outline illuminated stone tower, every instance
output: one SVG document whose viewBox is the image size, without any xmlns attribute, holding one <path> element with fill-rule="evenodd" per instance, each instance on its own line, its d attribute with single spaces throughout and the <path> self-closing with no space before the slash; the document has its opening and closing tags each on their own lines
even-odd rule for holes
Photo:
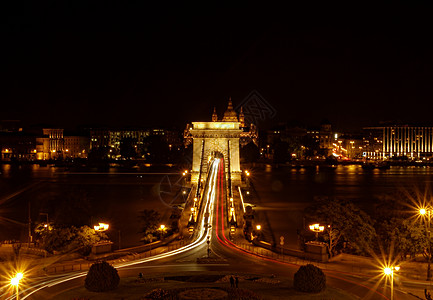
<svg viewBox="0 0 433 300">
<path fill-rule="evenodd" d="M 202 176 L 206 176 L 208 164 L 209 160 L 214 157 L 224 157 L 225 175 L 230 174 L 232 183 L 235 184 L 240 184 L 241 175 L 239 153 L 239 140 L 241 132 L 240 125 L 236 112 L 234 111 L 232 101 L 230 99 L 222 121 L 218 121 L 215 108 L 212 117 L 212 122 L 192 122 L 192 128 L 188 131 L 193 140 L 193 157 L 191 179 L 193 183 L 198 183 L 200 171 L 201 168 Z"/>
</svg>

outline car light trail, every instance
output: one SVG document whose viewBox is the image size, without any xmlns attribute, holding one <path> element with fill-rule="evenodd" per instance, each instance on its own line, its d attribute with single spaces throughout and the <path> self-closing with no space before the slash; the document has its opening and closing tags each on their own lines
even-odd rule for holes
<svg viewBox="0 0 433 300">
<path fill-rule="evenodd" d="M 119 269 L 129 267 L 135 265 L 153 261 L 169 257 L 191 250 L 204 244 L 206 241 L 208 230 L 208 224 L 212 224 L 213 212 L 214 204 L 215 202 L 218 179 L 217 177 L 220 169 L 220 159 L 216 158 L 212 163 L 209 177 L 207 181 L 207 193 L 205 199 L 206 202 L 204 208 L 204 212 L 209 212 L 209 217 L 206 223 L 204 217 L 201 218 L 199 229 L 199 234 L 195 241 L 190 244 L 169 252 L 163 253 L 150 257 L 132 261 L 115 264 L 114 267 Z M 45 288 L 50 287 L 75 279 L 85 276 L 88 272 L 81 272 L 79 273 L 67 274 L 59 278 L 57 278 L 38 283 L 22 291 L 22 292 L 27 292 L 29 294 L 23 295 L 21 299 L 25 299 L 29 297 L 33 294 Z M 9 297 L 8 299 L 14 298 Z"/>
<path fill-rule="evenodd" d="M 219 243 L 231 249 L 241 253 L 249 255 L 253 257 L 258 257 L 263 260 L 278 264 L 287 265 L 293 267 L 299 267 L 299 265 L 280 261 L 276 260 L 252 253 L 238 246 L 226 238 L 224 220 L 224 212 L 223 189 L 223 172 L 221 168 L 219 176 L 219 188 L 218 199 L 216 203 L 217 208 L 216 211 L 216 216 L 217 220 L 216 225 L 216 235 Z M 348 282 L 355 285 L 365 288 L 370 291 L 374 293 L 382 298 L 389 300 L 385 295 L 378 291 L 360 283 L 349 280 L 345 278 L 334 275 L 327 274 L 327 276 Z M 219 235 L 219 221 L 221 224 L 221 229 L 223 240 Z M 335 273 L 349 274 L 350 273 L 331 271 L 327 271 L 328 274 L 330 272 Z M 219 217 L 219 209 L 221 215 Z"/>
</svg>

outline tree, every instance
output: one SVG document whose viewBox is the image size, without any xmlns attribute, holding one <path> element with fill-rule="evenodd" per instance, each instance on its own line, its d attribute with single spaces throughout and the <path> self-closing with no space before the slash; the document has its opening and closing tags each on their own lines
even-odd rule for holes
<svg viewBox="0 0 433 300">
<path fill-rule="evenodd" d="M 286 162 L 290 160 L 289 151 L 289 146 L 287 142 L 278 141 L 274 146 L 274 157 L 273 159 L 275 163 L 282 163 Z"/>
<path fill-rule="evenodd" d="M 161 136 L 155 136 L 157 135 L 153 136 L 150 136 L 145 139 L 144 144 L 145 142 L 145 147 L 147 150 L 147 160 L 151 162 L 152 163 L 164 163 L 168 160 L 170 153 L 168 144 L 165 142 Z"/>
<path fill-rule="evenodd" d="M 370 250 L 375 235 L 375 231 L 372 221 L 368 215 L 357 207 L 350 201 L 331 198 L 326 197 L 319 200 L 307 209 L 307 215 L 314 223 L 318 223 L 325 225 L 325 232 L 324 239 L 328 242 L 330 255 L 333 256 L 342 240 L 349 242 L 350 248 L 357 254 L 366 253 Z"/>
<path fill-rule="evenodd" d="M 157 230 L 159 226 L 161 221 L 161 217 L 160 213 L 155 210 L 144 209 L 141 213 L 140 212 L 139 219 L 140 219 L 142 224 L 142 228 L 141 233 L 143 233 L 145 241 L 150 242 L 153 240 L 153 237 L 157 236 Z"/>
<path fill-rule="evenodd" d="M 42 236 L 43 240 L 44 249 L 51 253 L 55 251 L 62 253 L 65 253 L 73 251 L 77 251 L 83 255 L 89 255 L 92 245 L 100 241 L 108 238 L 105 234 L 101 232 L 97 232 L 93 229 L 87 226 L 83 226 L 79 228 L 73 227 L 67 227 L 61 228 L 51 227 L 52 229 L 45 232 L 41 231 Z"/>
<path fill-rule="evenodd" d="M 326 276 L 321 269 L 311 264 L 306 264 L 308 265 L 301 266 L 295 274 L 294 277 L 294 288 L 299 291 L 311 293 L 316 293 L 320 292 L 325 289 L 326 285 Z"/>
<path fill-rule="evenodd" d="M 120 155 L 124 158 L 128 160 L 132 159 L 130 158 L 135 158 L 137 155 L 136 143 L 136 139 L 130 138 L 132 137 L 126 137 L 128 138 L 123 138 L 120 142 Z"/>
<path fill-rule="evenodd" d="M 260 155 L 260 152 L 258 147 L 252 142 L 248 143 L 248 144 L 241 148 L 240 155 L 245 161 L 247 163 L 251 163 L 255 162 L 259 159 Z"/>
<path fill-rule="evenodd" d="M 90 268 L 87 275 L 85 279 L 85 288 L 90 291 L 97 292 L 103 292 L 112 290 L 116 288 L 120 282 L 120 278 L 116 269 L 105 261 L 101 261 L 93 264 Z"/>
</svg>

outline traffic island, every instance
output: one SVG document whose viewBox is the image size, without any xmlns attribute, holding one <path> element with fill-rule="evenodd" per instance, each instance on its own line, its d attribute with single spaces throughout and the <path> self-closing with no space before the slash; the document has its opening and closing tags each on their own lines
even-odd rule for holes
<svg viewBox="0 0 433 300">
<path fill-rule="evenodd" d="M 315 300 L 324 299 L 332 299 L 339 300 L 356 298 L 354 296 L 341 290 L 330 287 L 326 287 L 324 291 L 316 294 L 312 294 L 296 291 L 293 287 L 293 278 L 276 276 L 267 274 L 258 274 L 215 272 L 195 272 L 148 274 L 143 274 L 142 278 L 134 277 L 128 277 L 122 278 L 117 289 L 110 292 L 97 293 L 88 291 L 83 287 L 69 290 L 53 295 L 44 295 L 40 294 L 40 296 L 47 296 L 43 299 L 53 299 L 57 300 L 70 299 L 87 299 L 98 300 L 123 299 L 293 299 L 302 300 L 311 299 Z M 231 287 L 230 276 L 238 277 L 238 288 Z M 187 298 L 194 295 L 200 294 L 200 290 L 202 295 L 206 295 L 206 298 Z M 218 298 L 224 294 L 224 297 Z M 152 298 L 151 295 L 156 296 Z"/>
</svg>

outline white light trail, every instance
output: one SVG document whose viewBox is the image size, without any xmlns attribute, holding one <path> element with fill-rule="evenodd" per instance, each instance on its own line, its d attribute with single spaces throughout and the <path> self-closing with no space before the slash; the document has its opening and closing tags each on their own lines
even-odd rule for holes
<svg viewBox="0 0 433 300">
<path fill-rule="evenodd" d="M 204 211 L 202 214 L 201 222 L 199 228 L 199 234 L 195 241 L 188 245 L 182 247 L 178 249 L 156 255 L 150 257 L 132 261 L 115 264 L 114 267 L 119 269 L 143 263 L 165 258 L 191 250 L 204 244 L 206 240 L 208 229 L 205 223 L 204 213 L 206 212 L 209 212 L 209 218 L 207 224 L 212 224 L 214 201 L 215 203 L 217 184 L 217 178 L 219 167 L 220 159 L 215 158 L 211 166 L 210 175 L 207 182 L 207 193 L 205 199 Z M 53 279 L 39 283 L 22 291 L 25 292 L 33 288 L 37 288 L 20 298 L 22 299 L 26 299 L 35 293 L 45 288 L 54 286 L 86 275 L 88 272 L 81 272 L 79 273 L 67 274 L 59 278 Z M 6 299 L 12 299 L 13 297 Z"/>
</svg>

